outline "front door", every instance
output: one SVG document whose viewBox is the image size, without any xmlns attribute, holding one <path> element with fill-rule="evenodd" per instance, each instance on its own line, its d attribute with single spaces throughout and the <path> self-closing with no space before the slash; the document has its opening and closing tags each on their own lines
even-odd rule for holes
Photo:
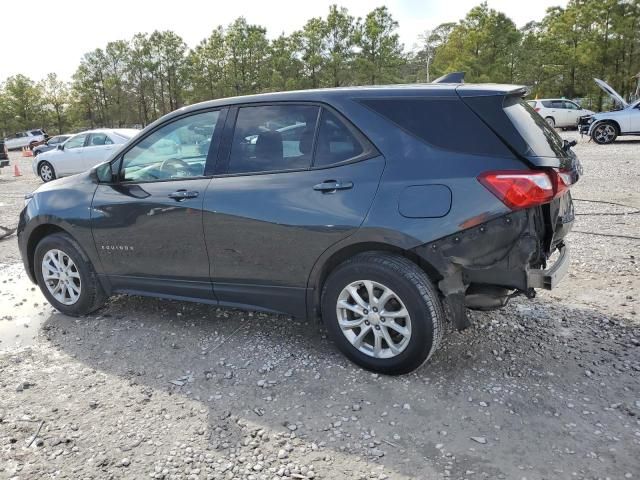
<svg viewBox="0 0 640 480">
<path fill-rule="evenodd" d="M 56 154 L 60 160 L 56 162 L 56 174 L 60 176 L 73 174 L 81 172 L 85 170 L 83 157 L 84 147 L 89 134 L 79 134 L 72 137 L 64 144 L 64 149 Z"/>
<path fill-rule="evenodd" d="M 205 176 L 207 162 L 216 156 L 217 143 L 215 134 L 224 122 L 224 111 L 206 111 L 172 120 L 128 148 L 118 160 L 120 164 L 118 181 L 98 186 L 92 206 L 92 222 L 94 237 L 104 273 L 108 275 L 114 288 L 119 291 L 162 294 L 166 296 L 214 300 L 209 273 L 209 262 L 202 227 L 202 206 L 210 179 Z"/>
<path fill-rule="evenodd" d="M 204 226 L 207 249 L 212 260 L 211 270 L 215 293 L 221 304 L 251 306 L 300 315 L 305 314 L 305 297 L 308 278 L 314 263 L 327 248 L 356 231 L 362 223 L 373 200 L 385 161 L 365 139 L 334 112 L 314 105 L 280 103 L 267 106 L 246 106 L 233 111 L 229 117 L 237 117 L 234 131 L 225 131 L 227 154 L 221 156 L 220 176 L 213 179 L 206 193 L 204 209 Z"/>
</svg>

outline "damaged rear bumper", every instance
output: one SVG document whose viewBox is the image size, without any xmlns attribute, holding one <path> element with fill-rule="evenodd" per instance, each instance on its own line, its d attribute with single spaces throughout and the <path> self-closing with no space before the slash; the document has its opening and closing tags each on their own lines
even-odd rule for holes
<svg viewBox="0 0 640 480">
<path fill-rule="evenodd" d="M 568 271 L 570 261 L 569 248 L 564 244 L 558 248 L 559 252 L 559 257 L 550 268 L 542 270 L 529 270 L 527 273 L 527 280 L 528 288 L 535 288 L 551 290 L 556 287 L 559 282 L 564 278 Z"/>
<path fill-rule="evenodd" d="M 567 215 L 557 217 L 552 231 L 546 220 L 548 213 L 539 208 L 516 211 L 428 244 L 422 245 L 414 249 L 415 253 L 431 265 L 440 275 L 438 286 L 443 295 L 454 325 L 457 329 L 464 329 L 470 325 L 465 308 L 491 309 L 505 305 L 514 290 L 532 296 L 535 288 L 553 289 L 567 273 L 569 265 L 569 252 L 562 239 L 571 228 L 574 215 L 568 198 Z M 549 268 L 546 261 L 557 248 L 560 253 L 556 261 Z M 554 232 L 558 237 L 554 241 Z"/>
</svg>

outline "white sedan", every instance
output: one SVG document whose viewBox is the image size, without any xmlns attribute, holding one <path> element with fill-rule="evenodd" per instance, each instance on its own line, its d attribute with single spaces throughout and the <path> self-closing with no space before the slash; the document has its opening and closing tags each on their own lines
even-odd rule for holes
<svg viewBox="0 0 640 480">
<path fill-rule="evenodd" d="M 61 177 L 75 174 L 89 169 L 107 160 L 114 151 L 127 142 L 140 131 L 135 129 L 99 129 L 82 132 L 71 137 L 55 149 L 37 155 L 32 162 L 33 171 L 45 182 Z"/>
</svg>

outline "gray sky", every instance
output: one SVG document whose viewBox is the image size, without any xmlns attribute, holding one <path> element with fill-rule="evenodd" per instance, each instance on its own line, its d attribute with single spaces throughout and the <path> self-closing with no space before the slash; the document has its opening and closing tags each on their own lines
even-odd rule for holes
<svg viewBox="0 0 640 480">
<path fill-rule="evenodd" d="M 415 44 L 419 33 L 445 22 L 458 20 L 482 0 L 389 0 L 377 2 L 369 0 L 270 0 L 228 0 L 224 1 L 208 0 L 110 0 L 106 2 L 92 2 L 76 0 L 31 0 L 27 2 L 16 0 L 2 0 L 2 25 L 0 29 L 0 81 L 11 75 L 22 73 L 38 81 L 50 72 L 55 72 L 64 79 L 70 79 L 83 54 L 114 40 L 130 39 L 135 33 L 169 29 L 182 36 L 190 48 L 194 46 L 220 24 L 227 25 L 239 16 L 245 16 L 250 23 L 257 23 L 267 28 L 268 37 L 272 38 L 283 32 L 289 33 L 302 27 L 306 20 L 314 16 L 326 16 L 329 6 L 334 3 L 346 7 L 353 16 L 363 16 L 377 6 L 385 4 L 400 25 L 399 34 L 407 50 Z M 518 0 L 488 0 L 489 6 L 505 13 L 520 26 L 531 20 L 540 20 L 549 6 L 566 5 L 567 0 L 535 0 L 525 3 Z"/>
</svg>

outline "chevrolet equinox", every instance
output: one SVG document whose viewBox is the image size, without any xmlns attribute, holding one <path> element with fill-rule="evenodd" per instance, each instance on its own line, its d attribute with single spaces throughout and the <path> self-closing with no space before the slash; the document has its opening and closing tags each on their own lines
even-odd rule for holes
<svg viewBox="0 0 640 480">
<path fill-rule="evenodd" d="M 466 310 L 500 308 L 514 295 L 534 296 L 536 288 L 551 289 L 568 271 L 568 253 L 564 240 L 575 218 L 569 189 L 581 176 L 581 166 L 570 146 L 523 99 L 526 89 L 514 85 L 438 84 L 345 88 L 263 94 L 210 101 L 179 109 L 149 125 L 102 164 L 84 173 L 47 183 L 26 197 L 19 224 L 19 244 L 26 271 L 55 309 L 69 315 L 85 315 L 99 308 L 111 294 L 144 295 L 322 319 L 334 343 L 347 357 L 364 368 L 389 374 L 407 373 L 424 363 L 438 347 L 447 320 L 460 330 L 470 325 Z"/>
</svg>

